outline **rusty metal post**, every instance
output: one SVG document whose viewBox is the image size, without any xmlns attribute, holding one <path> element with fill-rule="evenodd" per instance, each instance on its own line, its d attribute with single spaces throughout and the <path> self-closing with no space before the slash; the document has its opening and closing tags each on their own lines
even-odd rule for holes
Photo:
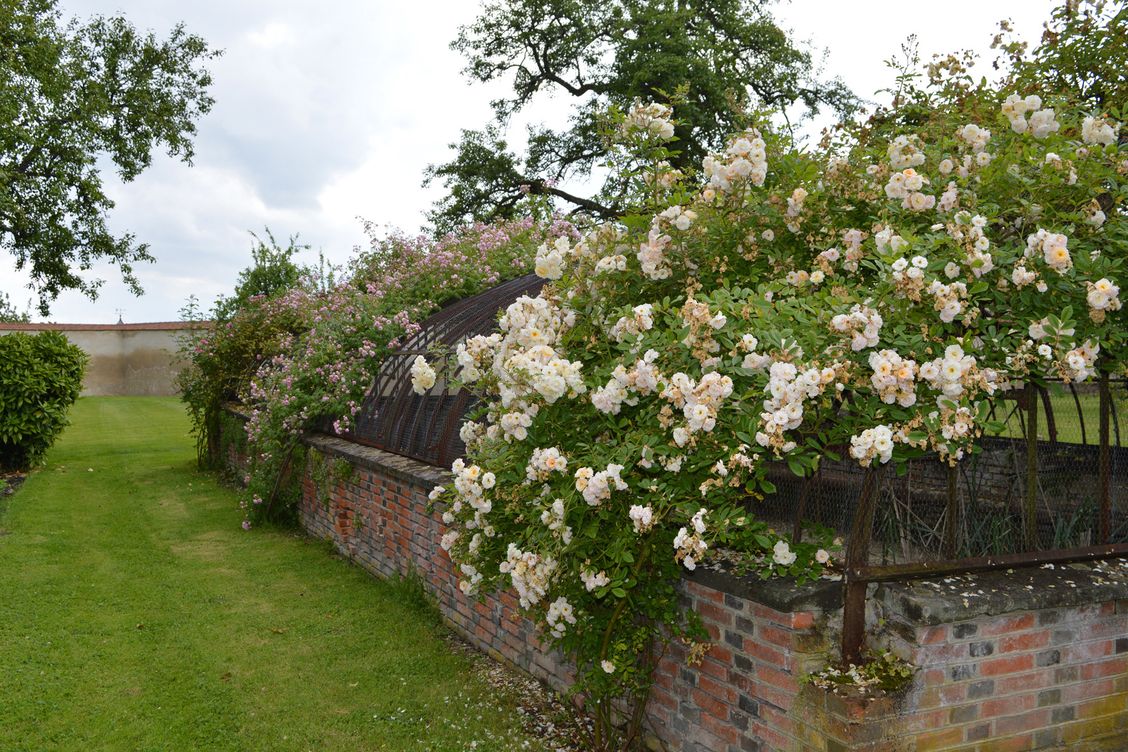
<svg viewBox="0 0 1128 752">
<path fill-rule="evenodd" d="M 1024 546 L 1027 551 L 1035 550 L 1037 546 L 1037 505 L 1038 413 L 1038 394 L 1034 383 L 1028 383 L 1025 392 L 1027 415 L 1027 444 L 1026 489 L 1023 512 L 1023 530 Z"/>
<path fill-rule="evenodd" d="M 1099 542 L 1103 544 L 1109 541 L 1111 521 L 1111 486 L 1110 426 L 1111 398 L 1108 372 L 1102 372 L 1099 381 L 1099 533 Z"/>
<path fill-rule="evenodd" d="M 850 533 L 850 540 L 847 548 L 843 614 L 843 622 L 841 651 L 843 664 L 860 664 L 865 632 L 865 603 L 868 581 L 858 576 L 867 567 L 876 505 L 877 470 L 871 467 L 865 473 L 861 494 Z"/>
<path fill-rule="evenodd" d="M 956 554 L 957 535 L 959 518 L 958 491 L 958 479 L 959 469 L 958 464 L 949 464 L 947 471 L 947 500 L 945 514 L 945 520 L 943 546 L 943 554 L 945 558 L 950 559 L 954 558 Z"/>
<path fill-rule="evenodd" d="M 1046 422 L 1046 429 L 1049 441 L 1052 443 L 1058 443 L 1058 436 L 1056 426 L 1056 421 L 1049 390 L 1041 387 L 1038 391 L 1043 405 Z"/>
<path fill-rule="evenodd" d="M 795 515 L 793 526 L 793 541 L 798 544 L 802 538 L 802 523 L 805 515 L 808 497 L 816 482 L 821 468 L 821 464 L 811 475 L 804 479 L 802 488 Z"/>
</svg>

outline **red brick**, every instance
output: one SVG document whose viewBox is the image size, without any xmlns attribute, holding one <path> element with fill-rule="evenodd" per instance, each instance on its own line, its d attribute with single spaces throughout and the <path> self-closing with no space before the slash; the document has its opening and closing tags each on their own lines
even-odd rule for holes
<svg viewBox="0 0 1128 752">
<path fill-rule="evenodd" d="M 786 631 L 772 626 L 764 625 L 757 625 L 756 633 L 757 637 L 778 646 L 790 648 L 792 643 L 792 634 Z"/>
<path fill-rule="evenodd" d="M 981 718 L 1012 716 L 1034 708 L 1037 703 L 1036 695 L 1028 694 L 1024 695 L 1013 695 L 986 700 L 981 704 L 980 712 Z"/>
<path fill-rule="evenodd" d="M 704 620 L 716 624 L 727 627 L 731 627 L 733 623 L 733 616 L 731 612 L 720 606 L 705 602 L 700 602 L 696 605 L 695 609 Z"/>
<path fill-rule="evenodd" d="M 1081 630 L 1085 638 L 1115 637 L 1121 637 L 1128 633 L 1128 619 L 1122 616 L 1115 618 L 1106 618 L 1101 620 L 1087 625 Z"/>
<path fill-rule="evenodd" d="M 809 612 L 796 612 L 791 615 L 790 626 L 795 629 L 809 629 L 813 627 L 815 622 L 814 615 Z"/>
<path fill-rule="evenodd" d="M 1053 677 L 1052 668 L 1047 668 L 1013 676 L 997 677 L 995 694 L 999 696 L 1015 692 L 1027 692 L 1048 687 L 1053 684 Z"/>
<path fill-rule="evenodd" d="M 704 675 L 708 675 L 721 680 L 725 679 L 728 674 L 728 668 L 724 665 L 707 657 L 705 657 L 697 667 L 700 672 Z"/>
<path fill-rule="evenodd" d="M 737 700 L 737 693 L 733 687 L 723 680 L 716 680 L 704 675 L 698 677 L 698 688 L 730 706 L 735 705 Z"/>
<path fill-rule="evenodd" d="M 795 747 L 794 741 L 770 726 L 762 723 L 756 723 L 753 728 L 752 736 L 756 737 L 763 744 L 763 748 L 768 749 L 789 749 Z"/>
<path fill-rule="evenodd" d="M 789 627 L 790 623 L 790 615 L 780 612 L 758 603 L 752 603 L 752 612 L 757 619 L 770 622 L 783 627 Z"/>
<path fill-rule="evenodd" d="M 946 673 L 944 669 L 935 668 L 931 668 L 924 671 L 921 675 L 922 683 L 926 686 L 932 686 L 944 683 L 946 679 Z"/>
<path fill-rule="evenodd" d="M 996 676 L 1004 674 L 1012 674 L 1031 669 L 1034 665 L 1034 656 L 1030 654 L 1023 654 L 1010 657 L 983 661 L 980 665 L 980 675 L 985 676 Z"/>
<path fill-rule="evenodd" d="M 708 714 L 718 719 L 725 720 L 729 718 L 729 706 L 725 703 L 700 689 L 695 689 L 691 691 L 691 696 L 696 706 L 702 710 L 703 714 Z"/>
<path fill-rule="evenodd" d="M 751 692 L 754 683 L 750 677 L 737 671 L 730 671 L 727 677 L 727 681 L 735 688 L 739 691 L 747 694 Z"/>
<path fill-rule="evenodd" d="M 967 685 L 963 683 L 940 687 L 939 693 L 940 698 L 944 705 L 952 705 L 961 703 L 967 698 Z"/>
<path fill-rule="evenodd" d="M 766 684 L 759 684 L 755 691 L 756 696 L 764 701 L 760 706 L 761 714 L 765 713 L 766 703 L 770 703 L 774 706 L 779 708 L 790 709 L 797 695 L 793 690 L 782 689 Z"/>
<path fill-rule="evenodd" d="M 1062 647 L 1062 664 L 1082 663 L 1112 655 L 1114 651 L 1114 642 L 1110 640 L 1098 640 L 1087 642 L 1080 642 L 1067 645 Z"/>
<path fill-rule="evenodd" d="M 1029 629 L 1035 625 L 1035 615 L 1031 613 L 1024 613 L 995 620 L 982 625 L 979 631 L 980 636 L 987 637 Z"/>
<path fill-rule="evenodd" d="M 1080 668 L 1081 679 L 1085 681 L 1106 677 L 1128 672 L 1128 654 L 1123 656 L 1095 663 L 1084 664 Z"/>
<path fill-rule="evenodd" d="M 798 694 L 799 686 L 797 678 L 791 674 L 761 665 L 756 667 L 756 676 L 757 680 L 778 688 Z"/>
<path fill-rule="evenodd" d="M 686 582 L 686 590 L 692 595 L 698 598 L 717 604 L 723 604 L 723 593 L 714 589 L 695 582 Z"/>
<path fill-rule="evenodd" d="M 1062 704 L 1070 704 L 1082 701 L 1113 695 L 1116 691 L 1115 680 L 1111 678 L 1100 679 L 1082 682 L 1062 687 Z"/>
<path fill-rule="evenodd" d="M 652 689 L 651 700 L 659 706 L 668 708 L 672 710 L 677 708 L 678 704 L 677 700 L 671 695 L 665 691 L 659 688 Z"/>
<path fill-rule="evenodd" d="M 933 645 L 943 643 L 948 639 L 948 630 L 946 625 L 940 625 L 938 626 L 933 626 L 918 630 L 917 635 L 917 643 L 921 645 Z"/>
<path fill-rule="evenodd" d="M 784 652 L 764 643 L 760 642 L 755 638 L 750 638 L 746 637 L 744 640 L 744 652 L 748 655 L 770 666 L 780 667 L 784 667 L 787 661 Z"/>
<path fill-rule="evenodd" d="M 717 737 L 726 744 L 735 744 L 739 738 L 739 733 L 735 726 L 726 719 L 719 719 L 715 718 L 710 715 L 703 715 L 701 719 L 702 726 Z"/>
<path fill-rule="evenodd" d="M 1034 650 L 1047 646 L 1050 640 L 1050 632 L 1045 630 L 1028 632 L 1021 634 L 1003 637 L 998 640 L 998 652 L 1005 653 Z"/>
<path fill-rule="evenodd" d="M 731 650 L 721 644 L 713 643 L 706 655 L 706 656 L 726 665 L 731 664 L 733 654 Z"/>
</svg>

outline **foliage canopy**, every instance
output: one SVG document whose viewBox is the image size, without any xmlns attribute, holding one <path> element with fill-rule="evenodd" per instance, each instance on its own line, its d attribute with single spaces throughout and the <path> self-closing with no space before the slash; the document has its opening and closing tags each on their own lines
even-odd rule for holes
<svg viewBox="0 0 1128 752">
<path fill-rule="evenodd" d="M 14 256 L 16 268 L 28 270 L 43 315 L 61 292 L 74 288 L 94 299 L 101 281 L 82 276 L 98 261 L 115 264 L 133 292 L 141 292 L 133 265 L 153 259 L 146 244 L 138 242 L 132 234 L 114 234 L 107 225 L 107 214 L 114 204 L 105 191 L 98 159 L 109 156 L 121 180 L 131 181 L 151 164 L 154 149 L 163 145 L 169 154 L 191 162 L 196 121 L 214 104 L 207 92 L 212 80 L 204 65 L 220 54 L 178 24 L 164 40 L 137 30 L 123 17 L 96 17 L 86 22 L 64 22 L 54 0 L 0 0 L 0 248 Z"/>
<path fill-rule="evenodd" d="M 825 106 L 845 115 L 857 102 L 841 80 L 820 81 L 815 59 L 776 25 L 764 2 L 745 0 L 508 0 L 488 3 L 475 22 L 462 28 L 452 47 L 467 57 L 466 75 L 477 82 L 512 81 L 512 95 L 494 101 L 495 122 L 479 130 L 464 130 L 452 161 L 429 168 L 427 181 L 441 180 L 449 192 L 429 216 L 439 231 L 446 231 L 464 221 L 510 217 L 521 210 L 523 196 L 529 193 L 562 200 L 567 206 L 607 219 L 625 210 L 628 197 L 621 180 L 611 175 L 594 197 L 576 195 L 557 187 L 564 180 L 587 177 L 610 156 L 604 115 L 610 106 L 625 110 L 637 99 L 677 105 L 679 150 L 670 160 L 678 168 L 699 164 L 704 155 L 745 124 L 751 108 L 768 108 L 781 113 L 796 105 L 813 112 Z M 528 134 L 528 152 L 521 157 L 510 149 L 504 133 L 508 121 L 542 93 L 572 96 L 577 102 L 566 129 L 532 127 Z"/>
</svg>

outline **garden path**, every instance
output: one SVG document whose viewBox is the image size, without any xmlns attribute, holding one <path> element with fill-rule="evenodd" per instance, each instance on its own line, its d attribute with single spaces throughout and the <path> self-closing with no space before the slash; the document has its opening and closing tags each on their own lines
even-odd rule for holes
<svg viewBox="0 0 1128 752">
<path fill-rule="evenodd" d="M 496 696 L 471 658 L 452 650 L 435 614 L 407 583 L 378 582 L 328 552 L 324 545 L 284 530 L 241 530 L 235 491 L 196 471 L 194 447 L 182 406 L 173 398 L 83 398 L 72 409 L 73 424 L 19 491 L 0 502 L 0 750 L 49 750 L 499 750 L 544 748 L 521 730 L 511 704 Z"/>
</svg>

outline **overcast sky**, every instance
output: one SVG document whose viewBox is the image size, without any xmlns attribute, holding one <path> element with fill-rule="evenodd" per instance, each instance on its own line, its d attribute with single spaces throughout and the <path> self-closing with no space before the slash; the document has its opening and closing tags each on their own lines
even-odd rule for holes
<svg viewBox="0 0 1128 752">
<path fill-rule="evenodd" d="M 249 264 L 252 232 L 268 226 L 281 241 L 295 232 L 314 249 L 301 260 L 313 262 L 319 249 L 333 262 L 342 264 L 365 239 L 356 217 L 415 231 L 441 190 L 420 188 L 425 166 L 446 160 L 461 128 L 480 128 L 490 117 L 488 102 L 506 90 L 467 82 L 461 74 L 462 59 L 448 47 L 459 25 L 471 22 L 479 7 L 477 0 L 194 0 L 59 0 L 63 12 L 79 16 L 122 13 L 137 26 L 163 35 L 179 21 L 226 53 L 213 64 L 215 109 L 200 122 L 193 166 L 162 156 L 134 182 L 123 186 L 107 175 L 108 191 L 117 203 L 109 222 L 114 231 L 130 231 L 149 244 L 157 262 L 136 269 L 147 294 L 137 299 L 126 291 L 115 268 L 98 268 L 93 274 L 107 280 L 96 303 L 70 292 L 54 303 L 49 321 L 109 324 L 121 313 L 126 322 L 175 320 L 189 295 L 195 294 L 207 308 L 218 294 L 230 293 L 239 270 Z M 909 4 L 896 0 L 795 0 L 777 6 L 776 17 L 797 36 L 829 51 L 825 67 L 866 98 L 892 82 L 884 61 L 897 52 L 907 36 L 917 33 L 924 55 L 966 48 L 986 51 L 999 19 L 1010 16 L 1023 36 L 1034 41 L 1053 4 L 1047 0 L 964 0 Z M 6 256 L 0 258 L 0 287 L 21 310 L 33 296 Z M 554 125 L 562 122 L 571 103 L 559 97 L 539 103 L 527 119 Z"/>
</svg>

